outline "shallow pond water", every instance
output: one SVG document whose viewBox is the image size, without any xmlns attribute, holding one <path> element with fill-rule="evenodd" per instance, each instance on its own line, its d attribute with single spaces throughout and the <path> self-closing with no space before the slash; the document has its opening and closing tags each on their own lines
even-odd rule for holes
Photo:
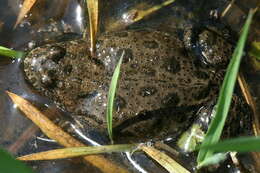
<svg viewBox="0 0 260 173">
<path fill-rule="evenodd" d="M 55 105 L 48 99 L 40 95 L 25 82 L 20 60 L 12 60 L 5 57 L 0 57 L 0 64 L 0 145 L 8 150 L 15 155 L 19 155 L 42 151 L 49 149 L 59 148 L 60 146 L 49 140 L 27 119 L 21 113 L 11 101 L 5 93 L 6 90 L 13 92 L 32 102 L 43 111 L 46 111 L 49 115 L 57 116 L 65 122 L 68 118 L 67 113 L 57 109 Z M 84 12 L 77 1 L 64 1 L 60 0 L 50 1 L 46 1 L 46 4 L 40 3 L 33 9 L 31 15 L 15 29 L 13 28 L 19 8 L 21 2 L 10 0 L 0 0 L 0 45 L 20 50 L 25 50 L 29 47 L 34 47 L 45 42 L 51 42 L 54 37 L 61 35 L 65 32 L 71 32 L 81 34 L 87 22 L 84 19 Z M 226 3 L 224 0 L 213 3 L 207 2 L 190 1 L 186 1 L 178 2 L 158 12 L 149 19 L 137 23 L 134 27 L 147 26 L 159 27 L 168 26 L 181 28 L 184 24 L 195 22 L 195 15 L 197 20 L 209 17 L 205 15 L 201 15 L 200 8 L 205 6 L 205 14 L 209 13 L 211 9 L 215 9 L 220 6 Z M 125 24 L 123 17 L 126 11 L 132 8 L 142 8 L 153 5 L 160 4 L 160 1 L 143 1 L 139 0 L 131 1 L 126 1 L 114 0 L 109 3 L 104 3 L 101 7 L 105 9 L 101 13 L 102 20 L 101 23 L 101 32 L 108 31 L 116 29 Z M 91 166 L 82 163 L 76 159 L 65 159 L 67 160 L 33 162 L 27 163 L 40 173 L 50 172 L 53 173 L 61 173 L 86 172 L 90 171 L 95 172 L 101 172 Z M 145 155 L 138 153 L 131 157 L 134 161 L 130 160 L 126 154 L 120 154 L 106 155 L 133 172 L 141 172 L 163 173 L 167 172 L 157 164 L 151 160 Z M 260 74 L 255 72 L 247 71 L 247 76 L 252 84 L 252 89 L 256 98 L 258 98 L 260 94 L 259 80 L 255 80 Z M 104 143 L 107 141 L 95 133 L 87 133 L 100 143 Z M 189 156 L 183 155 L 181 159 L 185 166 L 190 162 Z M 223 166 L 227 172 L 233 172 L 234 167 Z M 54 32 L 57 25 L 63 31 Z M 65 10 L 57 10 L 56 6 L 64 7 Z M 187 168 L 192 170 L 193 164 L 187 165 Z M 90 141 L 84 140 L 81 135 L 80 139 L 86 143 Z M 53 18 L 53 21 L 51 25 L 49 18 Z M 114 25 L 110 25 L 116 21 L 120 21 Z M 134 166 L 133 163 L 138 163 L 138 166 Z M 167 142 L 171 146 L 171 141 Z M 136 169 L 140 166 L 139 171 Z"/>
</svg>

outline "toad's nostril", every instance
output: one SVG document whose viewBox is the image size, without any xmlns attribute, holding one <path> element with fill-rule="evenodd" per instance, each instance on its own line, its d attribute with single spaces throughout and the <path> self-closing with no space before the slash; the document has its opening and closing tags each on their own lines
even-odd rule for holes
<svg viewBox="0 0 260 173">
<path fill-rule="evenodd" d="M 149 86 L 147 87 L 142 87 L 139 92 L 139 96 L 140 95 L 143 97 L 151 96 L 157 93 L 157 89 L 154 87 Z"/>
</svg>

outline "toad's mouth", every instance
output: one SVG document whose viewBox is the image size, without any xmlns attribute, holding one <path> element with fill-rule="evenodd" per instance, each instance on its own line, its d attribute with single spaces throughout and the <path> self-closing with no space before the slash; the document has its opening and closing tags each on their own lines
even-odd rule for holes
<svg viewBox="0 0 260 173">
<path fill-rule="evenodd" d="M 194 106 L 190 106 L 172 107 L 163 108 L 151 111 L 142 112 L 135 116 L 122 122 L 122 123 L 113 128 L 115 136 L 120 137 L 121 136 L 136 137 L 140 139 L 154 138 L 163 138 L 166 136 L 160 136 L 160 134 L 175 136 L 175 137 L 179 136 L 181 132 L 185 131 L 191 124 L 196 117 L 195 115 L 197 111 L 202 105 L 198 105 Z"/>
</svg>

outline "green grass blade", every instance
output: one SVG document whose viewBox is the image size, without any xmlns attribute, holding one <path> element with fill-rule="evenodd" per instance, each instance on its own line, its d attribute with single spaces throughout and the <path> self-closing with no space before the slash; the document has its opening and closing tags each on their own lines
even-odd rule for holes
<svg viewBox="0 0 260 173">
<path fill-rule="evenodd" d="M 70 158 L 88 155 L 99 154 L 103 153 L 120 152 L 130 152 L 136 149 L 137 149 L 138 145 L 136 144 L 122 144 L 118 145 L 108 145 L 100 146 L 80 147 L 67 148 L 52 150 L 36 153 L 23 156 L 18 158 L 20 160 L 27 160 L 25 161 L 34 160 L 46 160 L 61 159 Z"/>
<path fill-rule="evenodd" d="M 19 161 L 14 159 L 11 155 L 4 150 L 2 149 L 0 149 L 0 172 L 5 173 L 33 173 L 33 172 L 30 168 L 26 167 L 23 163 Z"/>
<path fill-rule="evenodd" d="M 19 58 L 23 57 L 24 53 L 25 52 L 11 50 L 11 49 L 1 46 L 0 47 L 0 55 L 1 55 L 14 58 Z"/>
<path fill-rule="evenodd" d="M 215 116 L 210 125 L 205 138 L 202 144 L 202 146 L 209 145 L 218 141 L 221 135 L 225 122 L 229 109 L 235 84 L 243 52 L 250 24 L 252 20 L 253 14 L 254 13 L 251 9 L 250 11 L 245 24 L 243 28 L 242 33 L 240 37 L 237 45 L 232 56 L 232 58 L 230 62 L 222 85 L 217 103 L 217 108 Z M 212 150 L 205 149 L 201 149 L 199 152 L 197 160 L 198 164 L 199 164 L 209 157 L 213 154 Z"/>
<path fill-rule="evenodd" d="M 113 115 L 114 101 L 116 90 L 118 80 L 120 72 L 120 68 L 122 63 L 123 55 L 124 57 L 124 52 L 123 52 L 115 69 L 113 74 L 109 90 L 108 96 L 108 100 L 106 112 L 107 122 L 107 128 L 109 136 L 110 139 L 113 144 L 113 136 L 112 132 L 113 124 L 112 126 Z"/>
<path fill-rule="evenodd" d="M 226 152 L 230 151 L 243 152 L 254 152 L 252 151 L 259 152 L 260 150 L 260 137 L 241 137 L 239 138 L 231 139 L 218 142 L 218 143 L 211 144 L 209 145 L 201 146 L 201 148 L 205 149 L 209 149 L 216 152 Z"/>
</svg>

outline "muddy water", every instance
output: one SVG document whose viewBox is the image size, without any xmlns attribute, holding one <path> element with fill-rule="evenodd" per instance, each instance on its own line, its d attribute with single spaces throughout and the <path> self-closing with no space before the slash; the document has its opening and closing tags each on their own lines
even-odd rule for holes
<svg viewBox="0 0 260 173">
<path fill-rule="evenodd" d="M 0 57 L 0 115 L 1 119 L 0 124 L 0 145 L 8 150 L 15 155 L 21 155 L 45 150 L 58 148 L 59 146 L 52 141 L 46 140 L 47 138 L 28 120 L 22 114 L 10 100 L 5 93 L 6 90 L 11 91 L 34 103 L 38 107 L 43 110 L 48 110 L 49 113 L 64 115 L 65 113 L 57 109 L 50 100 L 41 96 L 37 93 L 25 82 L 21 64 L 21 59 L 17 60 L 12 60 L 5 57 Z M 44 40 L 48 42 L 53 37 L 60 35 L 64 32 L 71 32 L 81 34 L 85 25 L 82 16 L 83 12 L 77 2 L 64 3 L 63 1 L 47 1 L 47 4 L 39 4 L 32 11 L 32 15 L 14 30 L 12 29 L 21 4 L 6 0 L 1 0 L 0 4 L 7 4 L 7 6 L 0 6 L 1 12 L 0 20 L 2 24 L 0 30 L 0 34 L 1 38 L 0 42 L 2 46 L 13 48 L 17 50 L 25 50 L 29 47 L 40 45 Z M 96 168 L 82 163 L 76 159 L 71 160 L 52 161 L 36 162 L 27 163 L 37 172 L 45 173 L 46 172 L 58 173 L 62 172 L 66 173 L 73 172 L 99 172 Z M 125 167 L 133 172 L 138 172 L 131 164 L 125 154 L 112 156 L 115 161 L 120 160 Z M 146 163 L 147 170 L 152 169 L 156 172 L 166 172 L 157 166 L 143 155 L 136 160 L 141 160 Z M 54 18 L 62 32 L 48 32 L 56 29 L 56 24 L 52 29 L 49 25 L 49 18 Z M 57 4 L 67 6 L 64 11 L 57 12 L 55 8 L 50 7 L 58 5 Z M 50 8 L 40 9 L 42 5 L 48 5 Z M 46 16 L 40 18 L 38 13 L 46 14 Z M 41 27 L 41 34 L 37 33 Z M 65 27 L 69 25 L 69 29 Z M 7 8 L 9 10 L 3 10 Z M 37 40 L 32 42 L 31 40 Z"/>
<path fill-rule="evenodd" d="M 46 98 L 41 96 L 36 92 L 25 82 L 20 60 L 12 60 L 5 57 L 0 57 L 0 145 L 16 155 L 26 154 L 44 150 L 58 148 L 59 146 L 52 141 L 44 140 L 47 138 L 27 119 L 22 114 L 10 100 L 5 93 L 6 90 L 11 91 L 31 101 L 41 109 L 51 114 L 57 114 L 66 116 L 66 113 L 58 110 L 52 102 Z M 20 7 L 19 1 L 7 0 L 0 0 L 0 45 L 20 50 L 25 50 L 29 47 L 36 46 L 42 44 L 42 40 L 51 41 L 53 37 L 60 35 L 64 32 L 72 32 L 82 34 L 85 25 L 84 14 L 77 1 L 59 0 L 46 1 L 46 4 L 42 3 L 37 4 L 27 19 L 14 30 L 13 27 Z M 135 25 L 138 26 L 165 26 L 182 27 L 184 23 L 182 19 L 188 20 L 191 24 L 195 20 L 194 16 L 202 16 L 199 12 L 200 7 L 205 5 L 202 1 L 196 2 L 183 1 L 177 2 L 175 6 L 171 6 L 162 10 L 149 19 Z M 128 1 L 113 0 L 111 3 L 105 3 L 101 6 L 104 10 L 101 14 L 102 19 L 101 24 L 101 31 L 112 30 L 125 23 L 122 17 L 125 12 L 134 7 L 143 8 L 151 5 L 156 5 L 157 1 L 142 1 L 138 0 L 126 2 Z M 77 160 L 62 160 L 58 161 L 30 162 L 29 164 L 38 172 L 43 173 L 48 172 L 55 173 L 90 172 L 100 172 L 89 165 L 83 164 Z M 140 167 L 138 171 L 125 154 L 111 155 L 115 161 L 121 160 L 121 164 L 134 172 L 142 171 L 147 172 L 162 173 L 166 171 L 142 154 L 137 154 L 133 156 L 134 162 L 139 164 Z M 251 80 L 255 97 L 259 97 L 260 92 L 259 81 L 255 80 L 260 74 L 256 74 L 250 71 L 246 74 Z M 52 30 L 50 26 L 50 18 L 53 18 L 62 31 L 56 32 L 46 32 Z M 216 3 L 206 4 L 206 11 L 209 12 L 211 8 L 215 9 L 218 5 L 222 5 L 224 1 L 219 1 Z M 101 143 L 105 141 L 94 133 L 92 133 L 93 138 Z M 121 19 L 121 23 L 111 26 L 112 23 Z M 41 32 L 39 34 L 39 28 L 46 28 Z M 161 21 L 163 15 L 165 20 Z M 56 6 L 60 6 L 57 11 Z M 192 165 L 188 166 L 191 170 Z M 204 14 L 203 18 L 207 17 Z M 37 40 L 32 42 L 30 40 Z"/>
</svg>

